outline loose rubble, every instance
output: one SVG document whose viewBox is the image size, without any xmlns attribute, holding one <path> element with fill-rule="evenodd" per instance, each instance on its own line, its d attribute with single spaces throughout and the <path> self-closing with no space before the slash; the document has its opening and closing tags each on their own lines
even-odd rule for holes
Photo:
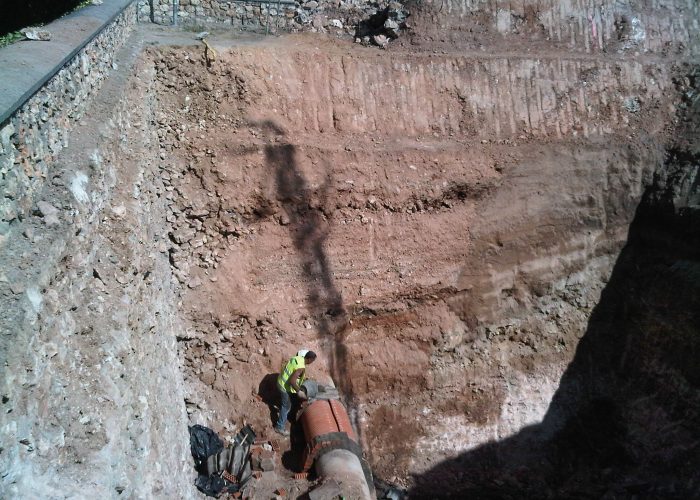
<svg viewBox="0 0 700 500">
<path fill-rule="evenodd" d="M 51 34 L 49 31 L 38 28 L 25 28 L 20 31 L 22 32 L 28 40 L 43 41 L 47 41 L 51 40 Z"/>
</svg>

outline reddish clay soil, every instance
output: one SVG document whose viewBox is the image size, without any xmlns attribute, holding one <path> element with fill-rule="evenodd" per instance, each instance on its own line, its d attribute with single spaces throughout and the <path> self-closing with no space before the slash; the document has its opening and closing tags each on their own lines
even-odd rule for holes
<svg viewBox="0 0 700 500">
<path fill-rule="evenodd" d="M 312 36 L 288 36 L 256 46 L 226 50 L 209 66 L 198 48 L 167 48 L 147 51 L 157 70 L 155 94 L 159 102 L 163 192 L 170 206 L 170 241 L 160 249 L 169 253 L 191 324 L 183 326 L 181 346 L 191 392 L 188 407 L 195 421 L 241 424 L 244 420 L 269 434 L 270 418 L 265 383 L 298 348 L 312 348 L 321 355 L 308 374 L 319 379 L 330 375 L 342 390 L 376 476 L 407 486 L 413 476 L 444 459 L 491 440 L 506 437 L 543 417 L 624 241 L 643 188 L 663 156 L 657 145 L 667 135 L 676 104 L 672 68 L 653 58 L 629 60 L 567 54 L 485 55 L 480 52 L 437 52 L 424 44 L 408 51 L 404 43 L 387 52 Z M 624 106 L 630 96 L 643 107 L 630 111 Z"/>
</svg>

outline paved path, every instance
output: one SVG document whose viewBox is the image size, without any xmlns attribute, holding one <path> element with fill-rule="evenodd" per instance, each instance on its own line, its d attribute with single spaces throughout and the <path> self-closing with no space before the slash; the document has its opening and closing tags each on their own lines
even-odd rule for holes
<svg viewBox="0 0 700 500">
<path fill-rule="evenodd" d="M 102 5 L 86 7 L 48 24 L 45 28 L 53 35 L 51 41 L 21 41 L 0 50 L 0 125 L 4 122 L 30 97 L 38 90 L 69 61 L 73 58 L 78 51 L 101 31 L 103 27 L 111 22 L 133 0 L 105 0 Z"/>
</svg>

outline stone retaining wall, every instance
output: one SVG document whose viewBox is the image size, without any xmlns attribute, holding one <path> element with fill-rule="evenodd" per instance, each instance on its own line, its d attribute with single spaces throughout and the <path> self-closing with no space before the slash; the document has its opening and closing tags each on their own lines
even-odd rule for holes
<svg viewBox="0 0 700 500">
<path fill-rule="evenodd" d="M 157 102 L 148 93 L 155 72 L 150 60 L 139 59 L 143 38 L 129 35 L 137 21 L 136 2 L 111 21 L 121 4 L 109 1 L 112 11 L 88 11 L 66 21 L 67 29 L 82 33 L 70 45 L 54 31 L 56 44 L 63 41 L 66 59 L 106 23 L 103 29 L 4 123 L 0 123 L 0 230 L 0 474 L 0 498 L 197 498 L 187 430 L 187 414 L 177 349 L 181 323 L 168 258 L 156 250 L 163 237 L 165 206 L 149 187 L 155 183 L 153 162 L 158 136 L 149 128 Z M 64 59 L 49 58 L 47 67 L 25 83 L 40 85 Z"/>
<path fill-rule="evenodd" d="M 222 24 L 245 30 L 266 30 L 268 26 L 270 32 L 283 31 L 316 31 L 353 34 L 359 21 L 368 17 L 389 6 L 389 0 L 312 0 L 272 2 L 267 3 L 236 1 L 210 0 L 179 0 L 178 23 L 195 25 Z M 162 24 L 171 24 L 173 20 L 173 0 L 139 0 L 139 15 L 141 19 L 151 18 L 154 22 Z"/>
<path fill-rule="evenodd" d="M 197 498 L 189 444 L 183 382 L 178 359 L 176 336 L 182 331 L 168 258 L 156 247 L 166 238 L 164 200 L 153 194 L 157 173 L 158 136 L 150 127 L 157 104 L 149 92 L 154 73 L 153 64 L 139 57 L 140 40 L 132 38 L 118 55 L 121 68 L 106 81 L 72 131 L 71 142 L 51 164 L 47 182 L 36 196 L 35 210 L 14 223 L 0 254 L 0 449 L 0 498 Z"/>
<path fill-rule="evenodd" d="M 89 43 L 59 72 L 4 123 L 0 124 L 0 247 L 13 221 L 24 216 L 33 204 L 33 196 L 43 185 L 51 162 L 67 144 L 70 131 L 74 124 L 79 121 L 89 103 L 89 98 L 98 90 L 108 74 L 114 68 L 113 57 L 129 35 L 136 22 L 137 9 L 135 3 L 123 10 L 118 18 Z"/>
</svg>

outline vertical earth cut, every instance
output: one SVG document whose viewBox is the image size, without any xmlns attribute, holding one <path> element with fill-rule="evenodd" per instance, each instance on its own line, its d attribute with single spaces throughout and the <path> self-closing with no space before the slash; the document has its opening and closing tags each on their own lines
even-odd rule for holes
<svg viewBox="0 0 700 500">
<path fill-rule="evenodd" d="M 374 474 L 421 497 L 694 496 L 698 491 L 700 380 L 697 363 L 700 340 L 699 276 L 698 5 L 693 1 L 615 2 L 463 2 L 410 4 L 409 31 L 382 50 L 309 34 L 243 44 L 209 38 L 220 55 L 211 63 L 198 45 L 142 47 L 140 38 L 132 41 L 133 70 L 112 83 L 76 135 L 80 138 L 53 166 L 40 201 L 2 248 L 4 263 L 42 271 L 31 280 L 16 272 L 7 287 L 23 315 L 7 335 L 0 460 L 4 490 L 77 493 L 88 484 L 104 495 L 191 497 L 186 423 L 201 423 L 226 433 L 246 422 L 265 432 L 270 426 L 270 410 L 254 395 L 265 395 L 284 359 L 303 346 L 320 353 L 310 375 L 330 374 L 340 389 Z M 165 483 L 161 470 L 183 471 Z"/>
<path fill-rule="evenodd" d="M 533 449 L 565 448 L 576 439 L 575 423 L 599 418 L 589 406 L 598 404 L 620 418 L 603 425 L 630 454 L 641 454 L 652 442 L 615 434 L 622 421 L 642 437 L 657 425 L 650 411 L 636 416 L 627 406 L 651 393 L 631 391 L 609 371 L 631 350 L 614 351 L 619 336 L 607 337 L 592 325 L 630 319 L 604 318 L 611 281 L 627 263 L 628 247 L 636 242 L 640 202 L 654 213 L 654 180 L 675 166 L 678 147 L 684 151 L 683 186 L 663 188 L 679 191 L 678 217 L 695 212 L 697 192 L 692 120 L 697 107 L 692 17 L 696 6 L 682 6 L 684 28 L 665 46 L 646 41 L 667 20 L 665 10 L 644 10 L 650 21 L 643 36 L 628 26 L 641 26 L 631 9 L 592 21 L 603 37 L 592 47 L 587 28 L 570 29 L 566 42 L 552 40 L 541 27 L 532 32 L 489 25 L 475 7 L 463 17 L 482 30 L 476 45 L 468 36 L 449 48 L 444 41 L 460 34 L 445 28 L 437 41 L 425 21 L 436 12 L 414 10 L 417 29 L 387 52 L 294 36 L 270 47 L 235 48 L 210 68 L 202 64 L 197 51 L 174 49 L 154 54 L 163 109 L 178 110 L 165 117 L 168 184 L 174 189 L 170 256 L 180 282 L 191 289 L 183 305 L 196 331 L 183 342 L 193 418 L 256 417 L 247 401 L 265 375 L 274 372 L 294 346 L 314 346 L 346 396 L 367 452 L 379 477 L 415 485 L 415 494 L 454 483 L 454 496 L 504 483 L 503 491 L 543 491 L 528 469 L 543 460 L 557 464 L 541 471 L 553 494 L 576 491 L 607 467 L 534 453 Z M 594 495 L 645 476 L 656 456 L 641 460 L 630 477 L 621 457 Z M 594 379 L 581 381 L 582 351 L 592 335 L 609 352 L 590 367 Z M 696 316 L 679 316 L 690 353 L 696 349 Z M 692 402 L 680 419 L 666 422 L 693 436 Z M 648 347 L 648 362 L 669 361 L 663 344 Z M 695 391 L 691 374 L 683 372 L 684 391 Z M 654 272 L 677 265 L 669 254 Z M 550 14 L 527 7 L 530 16 L 541 20 Z M 567 482 L 561 479 L 574 467 L 581 473 Z M 660 479 L 663 488 L 682 487 Z M 645 349 L 630 336 L 630 347 Z M 645 364 L 634 369 L 646 374 L 650 367 Z M 258 425 L 268 425 L 263 411 Z M 663 413 L 664 399 L 654 402 Z"/>
</svg>

